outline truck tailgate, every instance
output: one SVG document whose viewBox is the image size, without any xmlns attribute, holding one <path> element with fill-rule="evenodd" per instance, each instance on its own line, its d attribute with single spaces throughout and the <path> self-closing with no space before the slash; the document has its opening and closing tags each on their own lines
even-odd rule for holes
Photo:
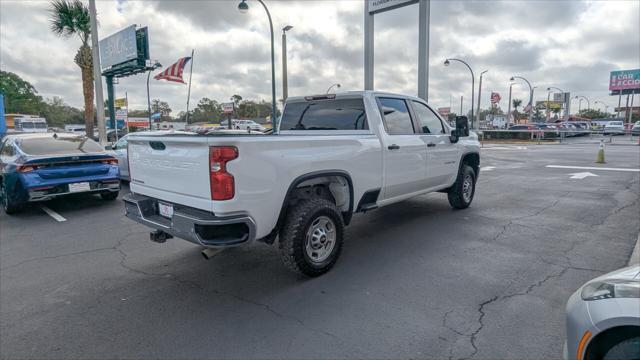
<svg viewBox="0 0 640 360">
<path fill-rule="evenodd" d="M 206 210 L 210 210 L 211 199 L 209 173 L 209 147 L 206 137 L 190 136 L 143 136 L 130 139 L 128 145 L 128 152 L 132 191 L 172 202 L 183 202 L 187 198 L 195 205 Z"/>
</svg>

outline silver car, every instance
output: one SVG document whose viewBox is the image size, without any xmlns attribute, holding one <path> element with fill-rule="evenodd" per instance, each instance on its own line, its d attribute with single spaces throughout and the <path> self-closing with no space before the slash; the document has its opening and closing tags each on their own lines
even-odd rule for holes
<svg viewBox="0 0 640 360">
<path fill-rule="evenodd" d="M 564 351 L 564 358 L 577 360 L 590 359 L 640 359 L 640 264 L 609 273 L 588 282 L 575 292 L 568 301 L 566 309 L 566 316 L 567 336 Z"/>
<path fill-rule="evenodd" d="M 118 159 L 120 174 L 120 179 L 125 181 L 129 181 L 130 179 L 128 161 L 127 151 L 128 139 L 129 135 L 125 135 L 124 137 L 120 138 L 117 142 L 110 146 L 107 146 L 107 150 Z"/>
</svg>

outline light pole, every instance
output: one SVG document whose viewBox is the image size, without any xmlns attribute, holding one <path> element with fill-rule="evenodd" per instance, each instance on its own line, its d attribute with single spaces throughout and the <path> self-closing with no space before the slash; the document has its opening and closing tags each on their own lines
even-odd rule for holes
<svg viewBox="0 0 640 360">
<path fill-rule="evenodd" d="M 479 82 L 479 84 L 477 106 L 476 121 L 478 129 L 480 126 L 480 107 L 481 99 L 482 83 L 483 75 L 489 71 L 485 70 L 480 73 Z"/>
<path fill-rule="evenodd" d="M 471 122 L 472 120 L 471 128 L 473 128 L 474 114 L 474 109 L 475 87 L 475 77 L 472 69 L 469 65 L 469 64 L 462 60 L 454 58 L 449 58 L 444 61 L 444 66 L 448 66 L 450 65 L 450 61 L 457 61 L 463 63 L 469 70 L 471 74 L 472 82 L 471 106 Z"/>
<path fill-rule="evenodd" d="M 148 69 L 148 73 L 146 85 L 147 89 L 148 110 L 149 127 L 150 131 L 152 127 L 151 114 L 150 92 L 150 84 L 149 84 L 151 72 L 155 69 L 160 68 L 162 65 L 156 60 L 154 64 Z"/>
<path fill-rule="evenodd" d="M 274 125 L 274 132 L 277 132 L 278 126 L 279 126 L 276 115 L 276 94 L 275 73 L 274 34 L 273 25 L 270 13 L 268 9 L 263 0 L 257 0 L 264 8 L 268 17 L 270 27 L 271 41 L 271 47 L 272 87 L 272 109 L 271 120 Z M 246 0 L 242 0 L 238 6 L 238 10 L 242 13 L 247 13 L 249 9 L 249 6 L 246 2 Z"/>
<path fill-rule="evenodd" d="M 548 96 L 547 103 L 547 107 L 550 100 L 549 98 L 549 94 L 553 91 L 551 90 L 556 90 L 560 92 L 561 94 L 565 94 L 564 90 L 560 89 L 561 88 L 551 86 L 547 88 L 547 91 L 549 91 Z M 569 115 L 568 112 L 569 106 L 567 103 L 566 99 L 567 98 L 563 99 L 564 109 L 564 118 L 565 116 L 568 120 Z"/>
<path fill-rule="evenodd" d="M 588 98 L 584 96 L 578 96 L 578 95 L 573 98 L 575 99 L 580 99 L 579 102 L 579 110 L 578 114 L 580 113 L 581 107 L 581 102 L 583 99 L 587 101 L 587 108 L 589 111 L 590 107 L 590 102 Z"/>
<path fill-rule="evenodd" d="M 512 88 L 514 84 L 515 83 L 511 82 L 509 88 L 509 94 L 508 107 L 507 128 L 510 122 L 511 116 L 512 96 Z M 514 118 L 514 122 L 515 124 L 515 120 Z"/>
<path fill-rule="evenodd" d="M 333 87 L 335 87 L 340 88 L 341 86 L 342 85 L 338 83 L 334 83 L 336 84 L 333 84 L 327 89 L 326 94 L 330 94 L 329 93 Z"/>
<path fill-rule="evenodd" d="M 283 103 L 288 97 L 288 78 L 287 61 L 286 32 L 294 27 L 290 25 L 286 25 L 282 30 L 282 68 L 283 76 L 282 74 L 283 84 Z"/>
<path fill-rule="evenodd" d="M 92 56 L 94 76 L 94 83 L 96 99 L 96 114 L 99 137 L 99 142 L 102 146 L 106 146 L 107 138 L 104 111 L 104 103 L 102 83 L 102 79 L 99 49 L 99 42 L 97 20 L 96 7 L 95 0 L 90 0 L 89 2 L 92 48 Z M 94 134 L 86 134 L 92 136 Z"/>
<path fill-rule="evenodd" d="M 523 77 L 519 76 L 512 76 L 510 80 L 513 81 L 517 78 L 518 79 L 524 80 L 527 84 L 529 88 L 530 92 L 529 103 L 530 107 L 529 118 L 529 122 L 530 124 L 532 120 L 533 108 L 533 88 L 528 80 Z"/>
</svg>

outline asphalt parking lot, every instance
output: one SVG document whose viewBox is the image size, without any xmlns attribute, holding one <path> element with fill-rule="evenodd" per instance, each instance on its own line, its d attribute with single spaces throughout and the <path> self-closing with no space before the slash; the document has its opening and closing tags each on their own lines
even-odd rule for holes
<svg viewBox="0 0 640 360">
<path fill-rule="evenodd" d="M 36 206 L 17 216 L 0 215 L 0 358 L 439 358 L 466 359 L 561 358 L 564 338 L 564 305 L 571 293 L 585 281 L 626 265 L 640 230 L 640 173 L 629 169 L 640 169 L 640 147 L 628 144 L 606 146 L 606 165 L 594 164 L 598 144 L 571 144 L 567 145 L 485 146 L 482 155 L 482 170 L 474 203 L 468 210 L 452 211 L 444 194 L 431 194 L 354 217 L 341 259 L 333 270 L 318 279 L 305 279 L 285 270 L 275 249 L 264 245 L 226 250 L 207 262 L 201 257 L 199 248 L 179 239 L 160 244 L 148 241 L 148 229 L 124 218 L 122 201 L 106 202 L 97 197 L 60 200 L 45 204 L 49 213 Z"/>
</svg>

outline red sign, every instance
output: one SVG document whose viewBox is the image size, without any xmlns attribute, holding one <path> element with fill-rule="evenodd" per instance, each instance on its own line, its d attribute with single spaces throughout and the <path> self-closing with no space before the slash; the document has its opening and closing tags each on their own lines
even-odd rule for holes
<svg viewBox="0 0 640 360">
<path fill-rule="evenodd" d="M 451 108 L 449 107 L 442 107 L 437 109 L 439 114 L 444 117 L 447 117 L 451 112 Z"/>
</svg>

